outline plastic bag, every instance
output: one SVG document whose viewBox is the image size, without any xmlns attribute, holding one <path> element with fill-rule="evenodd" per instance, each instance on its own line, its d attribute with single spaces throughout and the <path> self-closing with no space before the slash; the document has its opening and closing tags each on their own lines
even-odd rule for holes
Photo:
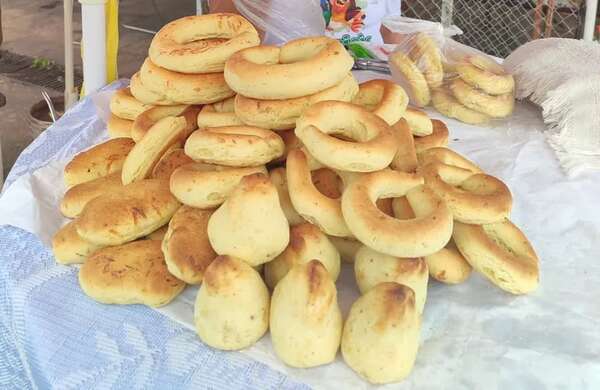
<svg viewBox="0 0 600 390">
<path fill-rule="evenodd" d="M 234 3 L 239 12 L 258 28 L 266 32 L 265 41 L 266 44 L 280 44 L 294 39 L 325 34 L 325 24 L 319 0 L 291 0 L 281 1 L 259 0 L 234 0 Z"/>
<path fill-rule="evenodd" d="M 514 81 L 511 75 L 493 58 L 475 49 L 454 41 L 451 37 L 463 32 L 455 26 L 445 28 L 439 23 L 396 16 L 383 19 L 383 25 L 393 32 L 401 35 L 401 40 L 389 56 L 388 60 L 392 76 L 407 92 L 413 105 L 423 107 L 432 104 L 437 111 L 446 116 L 472 124 L 480 124 L 510 116 L 514 107 Z"/>
</svg>

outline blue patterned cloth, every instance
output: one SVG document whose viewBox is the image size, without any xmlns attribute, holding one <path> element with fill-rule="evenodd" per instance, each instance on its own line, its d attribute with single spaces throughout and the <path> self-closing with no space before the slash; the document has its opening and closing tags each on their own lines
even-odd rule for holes
<svg viewBox="0 0 600 390">
<path fill-rule="evenodd" d="M 144 389 L 307 389 L 305 385 L 295 382 L 284 375 L 242 354 L 217 351 L 202 344 L 194 333 L 152 310 L 140 305 L 120 306 L 99 304 L 85 297 L 78 285 L 76 268 L 56 264 L 50 250 L 44 247 L 34 235 L 10 226 L 0 226 L 0 389 L 115 389 L 119 388 Z M 95 114 L 94 102 L 86 98 L 63 116 L 60 121 L 42 134 L 22 153 L 8 177 L 5 186 L 9 186 L 20 176 L 32 172 L 53 160 L 63 158 L 91 145 L 95 130 L 105 126 Z M 123 84 L 115 83 L 106 89 L 114 89 Z"/>
</svg>

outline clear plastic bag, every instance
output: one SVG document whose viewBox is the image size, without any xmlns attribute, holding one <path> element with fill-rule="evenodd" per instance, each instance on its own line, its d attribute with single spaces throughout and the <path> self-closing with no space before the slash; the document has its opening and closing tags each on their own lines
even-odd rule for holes
<svg viewBox="0 0 600 390">
<path fill-rule="evenodd" d="M 492 120 L 505 118 L 511 115 L 514 107 L 514 79 L 495 59 L 475 49 L 454 41 L 451 37 L 463 33 L 455 26 L 445 28 L 439 23 L 396 16 L 383 19 L 383 25 L 394 33 L 399 34 L 400 40 L 388 59 L 392 76 L 407 92 L 413 105 L 423 107 L 432 104 L 436 110 L 444 115 L 467 123 L 476 124 L 486 123 Z"/>
<path fill-rule="evenodd" d="M 291 0 L 281 1 L 259 0 L 233 0 L 235 5 L 239 12 L 258 28 L 266 32 L 265 44 L 280 44 L 294 39 L 325 34 L 325 24 L 319 0 Z"/>
</svg>

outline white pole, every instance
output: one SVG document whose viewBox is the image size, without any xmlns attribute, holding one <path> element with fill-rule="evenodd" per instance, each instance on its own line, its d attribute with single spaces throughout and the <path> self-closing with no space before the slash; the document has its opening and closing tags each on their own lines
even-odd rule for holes
<svg viewBox="0 0 600 390">
<path fill-rule="evenodd" d="M 65 89 L 64 93 L 65 109 L 70 108 L 77 100 L 77 91 L 74 85 L 74 72 L 73 49 L 72 21 L 73 11 L 73 0 L 64 0 L 63 7 L 64 15 L 64 50 L 65 72 Z"/>
<path fill-rule="evenodd" d="M 82 7 L 82 34 L 83 56 L 83 70 L 85 95 L 87 95 L 105 86 L 107 82 L 106 66 L 106 25 L 105 4 L 107 0 L 79 0 Z"/>
<path fill-rule="evenodd" d="M 584 30 L 583 39 L 585 40 L 592 41 L 594 36 L 595 23 L 598 6 L 598 0 L 586 0 L 586 6 Z"/>
</svg>

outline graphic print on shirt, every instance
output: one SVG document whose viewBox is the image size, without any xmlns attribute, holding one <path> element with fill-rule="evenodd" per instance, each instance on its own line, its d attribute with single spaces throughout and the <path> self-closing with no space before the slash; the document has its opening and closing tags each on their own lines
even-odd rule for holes
<svg viewBox="0 0 600 390">
<path fill-rule="evenodd" d="M 366 36 L 361 32 L 365 25 L 367 0 L 321 0 L 320 2 L 324 17 L 327 31 L 333 33 L 342 33 L 340 40 L 345 44 L 350 42 L 359 41 L 370 41 L 372 37 L 369 35 Z M 344 35 L 343 32 L 348 32 Z"/>
</svg>

